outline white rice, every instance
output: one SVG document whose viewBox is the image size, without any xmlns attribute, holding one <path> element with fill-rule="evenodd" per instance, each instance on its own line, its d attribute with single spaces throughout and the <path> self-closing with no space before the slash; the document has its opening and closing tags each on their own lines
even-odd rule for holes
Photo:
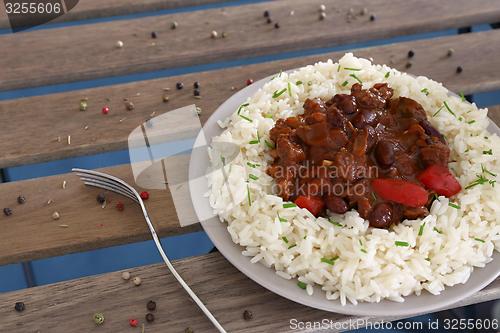
<svg viewBox="0 0 500 333">
<path fill-rule="evenodd" d="M 228 223 L 228 230 L 234 242 L 244 247 L 243 255 L 252 257 L 250 262 L 263 264 L 276 270 L 277 274 L 285 279 L 296 278 L 307 285 L 305 292 L 311 295 L 315 284 L 321 286 L 329 300 L 340 299 L 341 303 L 378 302 L 385 298 L 401 303 L 408 294 L 419 294 L 424 290 L 437 295 L 446 287 L 467 281 L 474 267 L 482 267 L 492 260 L 493 250 L 500 251 L 500 187 L 486 183 L 464 190 L 452 199 L 459 209 L 449 206 L 449 199 L 441 197 L 432 204 L 430 215 L 422 219 L 404 222 L 387 230 L 369 228 L 368 223 L 354 210 L 342 215 L 333 214 L 332 218 L 342 226 L 334 225 L 325 218 L 316 218 L 302 208 L 283 208 L 283 199 L 270 193 L 273 179 L 264 172 L 271 161 L 265 141 L 269 141 L 269 132 L 278 118 L 284 118 L 302 113 L 304 99 L 317 97 L 328 99 L 338 93 L 348 93 L 355 80 L 350 74 L 354 73 L 363 83 L 364 88 L 372 87 L 374 83 L 387 82 L 394 90 L 394 97 L 405 96 L 418 101 L 428 113 L 429 120 L 447 139 L 451 150 L 450 165 L 463 188 L 475 180 L 482 171 L 481 166 L 495 174 L 500 174 L 499 154 L 500 138 L 486 131 L 488 123 L 487 109 L 480 109 L 456 96 L 450 96 L 449 91 L 440 84 L 425 77 L 414 77 L 383 65 L 377 65 L 348 53 L 335 64 L 330 60 L 301 68 L 291 73 L 280 73 L 248 100 L 248 105 L 219 124 L 226 130 L 219 136 L 214 138 L 211 154 L 213 172 L 209 173 L 210 203 L 222 221 Z M 240 152 L 233 160 L 227 159 L 223 168 L 221 156 L 228 156 L 221 143 L 230 142 L 240 147 Z M 337 258 L 333 265 L 322 262 L 322 258 Z M 455 115 L 444 108 L 433 116 L 443 105 L 445 100 Z M 273 92 L 288 89 L 277 98 L 272 98 Z M 395 246 L 396 241 L 408 242 L 410 246 Z M 248 143 L 257 138 L 258 131 L 260 140 L 258 144 Z M 362 70 L 353 72 L 343 68 L 358 68 Z M 419 229 L 424 222 L 423 233 L 419 236 Z M 260 165 L 256 167 L 249 166 L 247 162 Z M 492 155 L 482 153 L 492 149 Z M 228 185 L 224 180 L 224 172 L 228 178 Z M 259 179 L 249 178 L 250 173 Z M 493 176 L 485 174 L 492 181 Z M 349 84 L 341 86 L 347 80 Z"/>
</svg>

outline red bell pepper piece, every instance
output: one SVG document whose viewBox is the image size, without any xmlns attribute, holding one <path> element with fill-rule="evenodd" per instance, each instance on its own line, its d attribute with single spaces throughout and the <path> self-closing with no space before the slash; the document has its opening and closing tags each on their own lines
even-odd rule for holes
<svg viewBox="0 0 500 333">
<path fill-rule="evenodd" d="M 379 197 L 386 200 L 395 202 L 410 207 L 420 207 L 425 205 L 428 200 L 428 193 L 424 188 L 417 184 L 407 181 L 399 179 L 372 179 L 372 186 Z"/>
<path fill-rule="evenodd" d="M 323 209 L 325 205 L 325 203 L 322 198 L 318 197 L 311 196 L 311 197 L 304 196 L 300 196 L 295 199 L 295 204 L 301 208 L 304 208 L 310 211 L 314 216 L 318 216 L 321 212 Z"/>
<path fill-rule="evenodd" d="M 460 184 L 447 167 L 442 166 L 438 165 L 431 165 L 426 169 L 417 177 L 419 181 L 427 187 L 435 192 L 440 195 L 443 195 L 447 197 L 450 197 L 460 192 L 462 188 Z"/>
</svg>

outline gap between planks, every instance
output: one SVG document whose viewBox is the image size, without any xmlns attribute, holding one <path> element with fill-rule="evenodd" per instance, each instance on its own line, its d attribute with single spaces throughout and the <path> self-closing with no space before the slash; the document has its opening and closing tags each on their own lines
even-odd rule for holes
<svg viewBox="0 0 500 333">
<path fill-rule="evenodd" d="M 497 0 L 443 0 L 439 1 L 371 0 L 335 1 L 328 5 L 326 19 L 320 22 L 318 9 L 323 0 L 286 0 L 175 14 L 35 31 L 0 36 L 0 67 L 2 71 L 0 90 L 5 90 L 77 81 L 213 62 L 231 59 L 239 59 L 280 52 L 333 46 L 370 40 L 427 32 L 500 21 L 500 6 Z M 351 7 L 358 14 L 366 6 L 368 14 L 348 21 L 346 17 Z M 213 30 L 227 33 L 227 38 L 212 39 L 209 34 Z M 264 10 L 270 10 L 273 24 L 267 24 L 263 14 Z M 172 30 L 170 25 L 173 20 L 179 22 L 179 28 Z M 150 36 L 152 29 L 158 33 L 158 38 L 153 40 Z M 118 40 L 123 41 L 124 47 L 119 49 L 115 46 Z M 274 29 L 274 22 L 279 22 L 281 29 Z M 377 20 L 369 20 L 372 12 Z M 291 17 L 290 10 L 296 13 Z"/>
<path fill-rule="evenodd" d="M 167 111 L 195 103 L 202 108 L 201 120 L 205 121 L 221 103 L 235 93 L 231 88 L 242 89 L 248 77 L 257 80 L 283 70 L 295 68 L 330 58 L 336 61 L 344 52 L 330 53 L 232 68 L 104 87 L 12 100 L 0 101 L 0 124 L 9 124 L 0 130 L 0 168 L 25 164 L 36 163 L 82 155 L 87 155 L 127 148 L 127 138 L 131 131 L 153 115 L 157 116 Z M 500 56 L 500 30 L 496 30 L 394 44 L 355 50 L 355 55 L 367 58 L 373 57 L 375 63 L 385 63 L 397 69 L 418 75 L 424 75 L 442 83 L 453 91 L 469 93 L 500 89 Z M 201 83 L 201 99 L 194 99 L 192 85 L 195 80 Z M 79 102 L 83 97 L 88 97 L 88 111 L 79 112 Z M 411 68 L 405 69 L 409 49 L 415 52 Z M 124 98 L 130 99 L 135 105 L 135 111 L 126 111 Z M 109 105 L 112 111 L 106 116 L 101 115 L 101 107 Z M 176 82 L 184 82 L 185 89 L 179 91 L 175 89 Z M 450 58 L 445 57 L 449 48 L 454 48 L 455 54 Z M 457 65 L 465 69 L 460 75 L 455 72 Z M 162 99 L 164 94 L 169 95 L 169 103 L 164 103 Z M 71 135 L 71 145 L 67 144 L 66 138 Z M 164 87 L 171 88 L 168 92 L 162 91 Z M 26 135 L 26 133 L 37 133 L 37 135 Z M 56 137 L 60 137 L 61 142 L 57 142 Z"/>
</svg>

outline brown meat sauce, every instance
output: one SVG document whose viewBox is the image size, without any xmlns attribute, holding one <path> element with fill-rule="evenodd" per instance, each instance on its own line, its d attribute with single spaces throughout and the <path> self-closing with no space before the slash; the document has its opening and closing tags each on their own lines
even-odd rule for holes
<svg viewBox="0 0 500 333">
<path fill-rule="evenodd" d="M 428 215 L 428 206 L 416 207 L 408 207 L 378 198 L 371 189 L 370 180 L 374 178 L 388 178 L 401 179 L 418 183 L 416 176 L 428 166 L 434 164 L 447 166 L 450 152 L 442 135 L 428 121 L 423 107 L 415 100 L 405 97 L 393 98 L 393 90 L 385 83 L 379 83 L 366 90 L 359 84 L 354 84 L 351 89 L 351 94 L 338 94 L 326 102 L 320 99 L 307 99 L 304 104 L 304 114 L 286 119 L 279 119 L 270 131 L 270 138 L 277 147 L 269 152 L 274 159 L 267 171 L 275 180 L 278 193 L 284 200 L 295 200 L 299 195 L 321 197 L 327 209 L 332 212 L 341 214 L 351 209 L 356 209 L 363 218 L 368 219 L 372 227 L 385 228 L 406 218 L 414 219 Z"/>
</svg>

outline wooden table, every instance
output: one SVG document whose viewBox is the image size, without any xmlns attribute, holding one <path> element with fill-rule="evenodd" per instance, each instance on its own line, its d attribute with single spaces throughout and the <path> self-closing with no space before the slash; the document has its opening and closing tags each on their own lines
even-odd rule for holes
<svg viewBox="0 0 500 333">
<path fill-rule="evenodd" d="M 98 87 L 101 78 L 121 75 L 123 84 L 0 101 L 0 168 L 125 149 L 129 132 L 150 117 L 194 102 L 202 108 L 201 121 L 205 122 L 217 106 L 234 93 L 230 87 L 243 88 L 248 77 L 256 80 L 276 72 L 327 59 L 337 60 L 344 52 L 331 52 L 332 47 L 397 36 L 459 28 L 477 24 L 500 22 L 500 3 L 496 0 L 391 1 L 385 0 L 320 1 L 291 0 L 253 3 L 242 5 L 174 12 L 71 26 L 0 35 L 0 91 L 63 84 L 85 80 Z M 139 288 L 121 279 L 121 271 L 2 294 L 0 301 L 1 332 L 124 332 L 129 329 L 127 320 L 131 315 L 143 319 L 146 301 L 156 299 L 158 306 L 155 323 L 146 325 L 146 332 L 182 332 L 189 326 L 196 332 L 214 332 L 213 328 L 162 265 L 133 268 L 130 273 L 143 279 Z M 9 264 L 145 240 L 150 236 L 139 210 L 126 201 L 126 215 L 111 208 L 102 210 L 95 202 L 96 190 L 85 188 L 72 174 L 0 184 L 0 203 L 15 207 L 15 215 L 1 218 L 0 264 Z M 269 292 L 241 274 L 217 252 L 177 261 L 174 265 L 229 332 L 289 332 L 289 319 L 312 321 L 327 318 L 342 323 L 354 317 L 319 311 L 296 304 Z M 469 94 L 500 89 L 500 30 L 431 38 L 354 50 L 355 54 L 415 74 L 429 76 L 457 92 Z M 66 21 L 131 14 L 224 2 L 215 0 L 161 1 L 83 0 L 70 14 L 58 20 Z M 199 226 L 180 228 L 168 191 L 153 191 L 147 205 L 160 236 L 177 235 L 199 230 Z M 498 299 L 500 295 L 500 279 L 489 286 L 456 306 Z M 314 48 L 313 55 L 282 60 L 262 62 L 268 55 Z M 176 81 L 190 85 L 195 81 L 202 82 L 202 99 L 194 99 L 190 88 L 175 91 Z M 120 165 L 104 170 L 133 182 L 129 165 Z M 138 81 L 130 74 L 161 70 L 165 77 Z M 91 318 L 96 311 L 106 313 L 106 324 L 97 329 Z M 215 65 L 208 71 L 199 72 L 196 65 L 230 60 L 229 66 Z M 269 9 L 274 20 L 280 22 L 280 30 L 267 23 L 262 13 Z M 13 311 L 13 304 L 20 299 L 26 303 L 27 309 L 23 314 Z M 169 69 L 190 66 L 189 74 L 171 76 Z M 318 20 L 318 8 L 323 1 L 328 7 L 325 21 Z M 489 116 L 500 124 L 500 107 L 491 107 Z M 25 205 L 16 205 L 15 200 L 20 192 L 30 199 Z M 246 322 L 241 315 L 246 308 L 254 312 L 254 319 Z M 211 30 L 227 33 L 227 38 L 210 39 Z M 350 7 L 358 14 L 365 6 L 369 14 L 349 18 Z M 88 111 L 79 112 L 79 101 L 88 97 Z M 99 112 L 104 103 L 114 111 L 104 118 Z M 408 50 L 415 52 L 411 68 L 406 68 Z M 127 112 L 123 98 L 133 101 L 136 109 Z M 240 66 L 234 60 L 250 58 L 255 64 Z M 60 212 L 62 218 L 55 222 L 51 217 L 54 211 Z M 445 57 L 450 47 L 456 51 L 452 57 Z M 1 13 L 0 28 L 8 23 Z M 464 67 L 461 75 L 455 72 L 457 65 Z M 123 41 L 124 48 L 116 48 L 117 40 Z M 179 24 L 177 29 L 170 29 L 173 20 Z M 163 94 L 169 94 L 169 102 L 163 102 Z M 156 40 L 150 37 L 152 30 L 158 34 Z"/>
</svg>

